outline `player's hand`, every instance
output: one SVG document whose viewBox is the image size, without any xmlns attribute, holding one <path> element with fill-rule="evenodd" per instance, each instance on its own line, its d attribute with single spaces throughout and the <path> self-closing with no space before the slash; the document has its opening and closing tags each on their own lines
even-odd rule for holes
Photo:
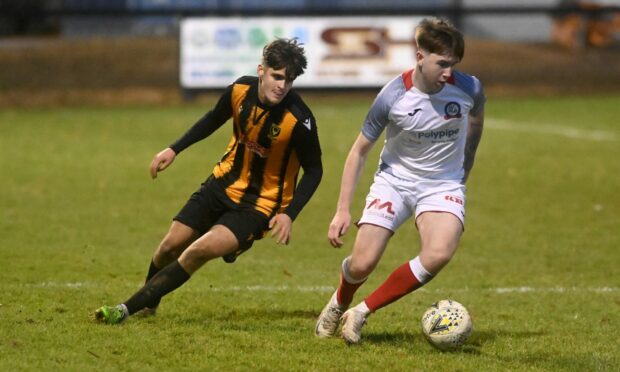
<svg viewBox="0 0 620 372">
<path fill-rule="evenodd" d="M 292 219 L 288 215 L 284 213 L 280 213 L 275 215 L 269 222 L 269 227 L 271 230 L 271 237 L 275 239 L 277 244 L 283 244 L 288 245 L 291 238 L 292 228 Z"/>
<path fill-rule="evenodd" d="M 350 226 L 351 220 L 351 216 L 349 212 L 338 211 L 335 215 L 332 220 L 329 227 L 328 234 L 328 239 L 331 245 L 336 248 L 340 248 L 344 243 L 341 238 L 348 230 Z"/>
<path fill-rule="evenodd" d="M 150 165 L 150 174 L 153 180 L 157 177 L 157 173 L 164 170 L 175 160 L 176 154 L 171 148 L 167 148 L 155 155 Z"/>
</svg>

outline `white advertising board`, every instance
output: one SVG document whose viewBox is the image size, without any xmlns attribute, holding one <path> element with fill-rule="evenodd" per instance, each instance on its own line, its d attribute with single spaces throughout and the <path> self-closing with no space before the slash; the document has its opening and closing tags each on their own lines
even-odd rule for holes
<svg viewBox="0 0 620 372">
<path fill-rule="evenodd" d="M 180 31 L 180 81 L 182 87 L 188 89 L 223 88 L 230 84 L 238 77 L 245 75 L 256 75 L 256 68 L 261 58 L 263 46 L 278 37 L 297 37 L 304 45 L 308 62 L 306 73 L 295 81 L 296 87 L 332 87 L 336 88 L 359 87 L 380 87 L 397 75 L 413 66 L 414 52 L 413 40 L 415 27 L 423 16 L 408 17 L 284 17 L 226 18 L 217 17 L 191 18 L 182 19 Z"/>
</svg>

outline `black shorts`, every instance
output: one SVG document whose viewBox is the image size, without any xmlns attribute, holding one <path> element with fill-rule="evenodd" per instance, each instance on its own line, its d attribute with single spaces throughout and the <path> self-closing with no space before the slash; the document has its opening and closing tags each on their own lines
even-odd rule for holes
<svg viewBox="0 0 620 372">
<path fill-rule="evenodd" d="M 233 263 L 239 255 L 251 248 L 254 241 L 262 238 L 268 229 L 269 218 L 261 213 L 251 209 L 243 208 L 233 202 L 225 196 L 220 195 L 214 187 L 209 185 L 209 179 L 201 185 L 199 190 L 193 193 L 185 205 L 173 219 L 190 227 L 202 235 L 209 231 L 215 225 L 223 225 L 232 231 L 240 244 L 236 252 L 223 256 L 224 262 Z"/>
</svg>

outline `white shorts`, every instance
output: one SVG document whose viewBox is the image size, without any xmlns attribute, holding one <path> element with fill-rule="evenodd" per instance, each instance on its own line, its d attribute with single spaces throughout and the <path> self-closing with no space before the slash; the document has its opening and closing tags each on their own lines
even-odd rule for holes
<svg viewBox="0 0 620 372">
<path fill-rule="evenodd" d="M 429 211 L 440 211 L 450 213 L 458 217 L 464 227 L 465 209 L 465 186 L 457 181 L 435 180 L 405 180 L 379 170 L 375 176 L 374 181 L 366 198 L 366 205 L 358 225 L 367 223 L 387 228 L 392 231 L 396 231 L 398 227 L 413 215 L 417 218 L 421 213 Z"/>
</svg>

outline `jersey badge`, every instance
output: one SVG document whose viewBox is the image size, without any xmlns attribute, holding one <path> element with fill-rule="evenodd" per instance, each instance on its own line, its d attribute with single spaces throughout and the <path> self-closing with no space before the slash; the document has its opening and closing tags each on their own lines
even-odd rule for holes
<svg viewBox="0 0 620 372">
<path fill-rule="evenodd" d="M 445 114 L 444 119 L 460 118 L 462 117 L 460 104 L 457 102 L 452 101 L 447 103 L 444 109 Z"/>
<path fill-rule="evenodd" d="M 277 137 L 280 133 L 281 129 L 277 124 L 273 123 L 270 128 L 269 135 L 270 138 L 273 139 Z"/>
</svg>

